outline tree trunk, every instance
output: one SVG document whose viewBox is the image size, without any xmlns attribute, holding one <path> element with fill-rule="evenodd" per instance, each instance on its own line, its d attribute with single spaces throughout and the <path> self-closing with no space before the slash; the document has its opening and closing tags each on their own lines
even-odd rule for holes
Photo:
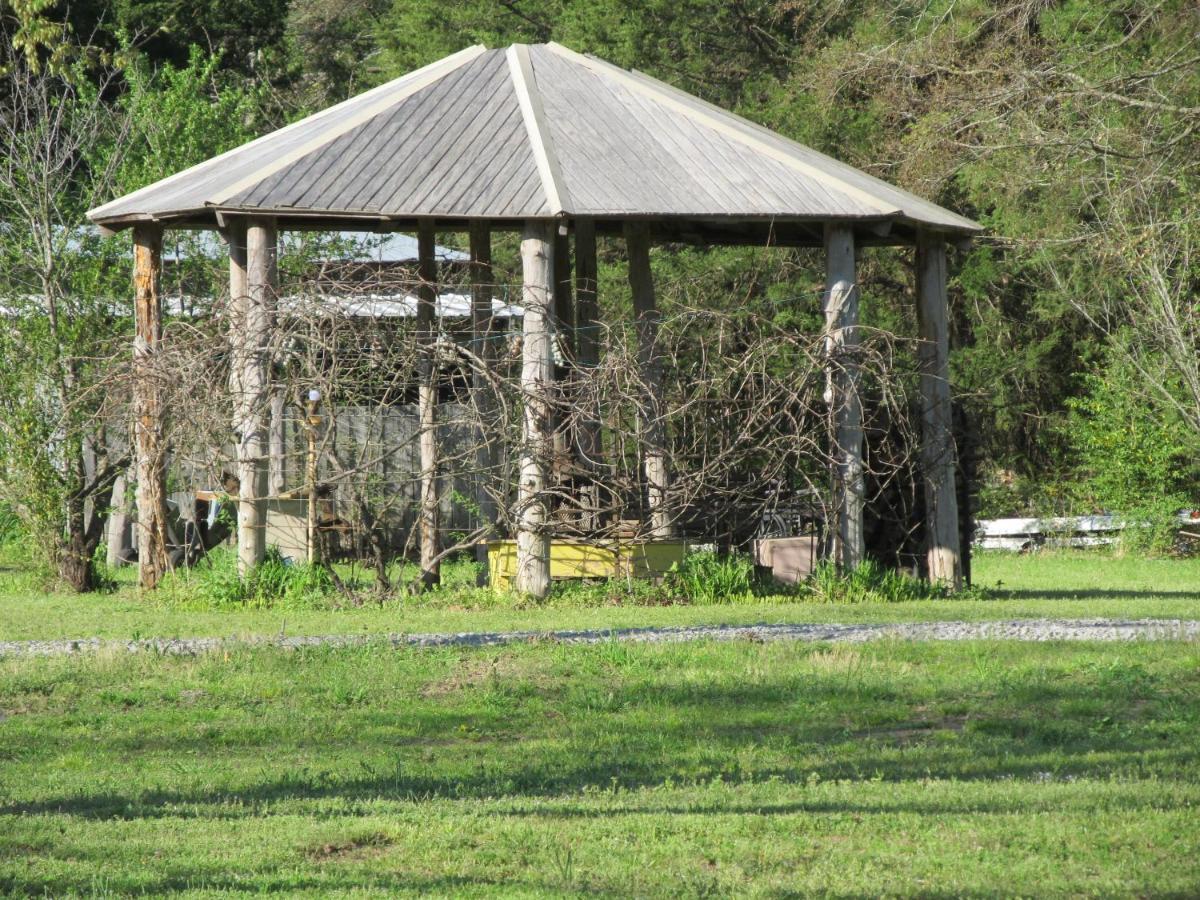
<svg viewBox="0 0 1200 900">
<path fill-rule="evenodd" d="M 66 538 L 60 552 L 58 563 L 58 573 L 61 580 L 73 590 L 81 593 L 94 590 L 97 585 L 92 553 L 96 549 L 87 547 L 84 501 L 80 499 L 72 499 L 68 503 L 66 530 Z"/>
<path fill-rule="evenodd" d="M 517 591 L 543 600 L 550 589 L 550 555 L 549 512 L 545 493 L 550 445 L 550 393 L 553 389 L 554 373 L 552 350 L 553 291 L 553 223 L 531 220 L 525 224 L 521 246 L 523 277 L 522 303 L 524 307 L 521 380 L 523 425 L 517 510 L 517 568 L 514 584 Z"/>
</svg>

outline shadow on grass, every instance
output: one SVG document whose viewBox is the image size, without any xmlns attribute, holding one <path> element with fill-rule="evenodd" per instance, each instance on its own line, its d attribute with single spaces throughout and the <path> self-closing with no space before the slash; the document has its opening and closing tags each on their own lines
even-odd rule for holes
<svg viewBox="0 0 1200 900">
<path fill-rule="evenodd" d="M 985 586 L 989 600 L 1036 600 L 1040 599 L 1061 600 L 1081 600 L 1114 599 L 1141 600 L 1164 599 L 1194 599 L 1200 601 L 1200 590 L 1144 590 L 1122 589 L 1076 589 L 1072 590 L 1040 589 L 1011 589 L 1000 587 Z"/>
<path fill-rule="evenodd" d="M 278 722 L 249 730 L 227 729 L 206 738 L 192 734 L 185 717 L 158 723 L 165 731 L 150 742 L 113 736 L 88 743 L 108 758 L 127 759 L 140 753 L 181 758 L 262 758 L 266 767 L 311 758 L 315 747 L 331 758 L 354 752 L 362 758 L 398 760 L 382 772 L 363 764 L 362 774 L 313 774 L 308 767 L 247 777 L 233 769 L 228 788 L 183 790 L 157 787 L 64 795 L 0 806 L 0 815 L 62 814 L 90 819 L 241 818 L 276 814 L 275 804 L 321 800 L 422 802 L 427 800 L 546 799 L 615 788 L 634 789 L 672 784 L 797 784 L 843 780 L 902 783 L 934 778 L 983 783 L 1004 780 L 1044 782 L 1195 773 L 1200 765 L 1200 745 L 1180 739 L 1180 730 L 1196 713 L 1173 698 L 1158 702 L 1156 683 L 1081 684 L 1048 680 L 975 698 L 971 714 L 945 718 L 929 710 L 956 697 L 935 697 L 901 681 L 864 685 L 831 675 L 812 684 L 708 685 L 675 682 L 622 687 L 607 693 L 605 711 L 580 711 L 588 699 L 559 684 L 547 687 L 535 712 L 524 711 L 524 696 L 490 710 L 443 708 L 432 702 L 391 713 L 375 708 L 345 711 L 357 739 L 334 741 L 310 726 Z M 744 809 L 762 815 L 833 812 L 884 813 L 1018 812 L 1028 807 L 1028 798 L 975 798 L 957 803 L 933 796 L 892 803 L 886 800 L 802 803 Z M 7 744 L 8 758 L 30 758 L 46 735 L 32 730 L 24 753 Z M 469 736 L 425 740 L 410 736 L 415 722 L 419 735 L 456 735 L 465 721 L 472 722 Z M 845 710 L 874 710 L 875 721 L 847 723 Z M 544 714 L 547 695 L 576 718 Z M 1140 809 L 1137 799 L 1111 801 Z M 802 715 L 794 707 L 799 697 L 808 705 Z M 721 805 L 708 814 L 737 812 Z"/>
</svg>

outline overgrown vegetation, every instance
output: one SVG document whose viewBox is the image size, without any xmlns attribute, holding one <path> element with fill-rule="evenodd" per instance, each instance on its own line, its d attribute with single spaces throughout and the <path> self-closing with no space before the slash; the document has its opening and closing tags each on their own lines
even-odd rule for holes
<svg viewBox="0 0 1200 900">
<path fill-rule="evenodd" d="M 238 576 L 235 552 L 220 547 L 194 567 L 172 572 L 152 598 L 156 604 L 178 609 L 209 610 L 251 609 L 316 610 L 370 605 L 390 608 L 559 609 L 611 607 L 704 606 L 774 603 L 892 603 L 940 600 L 948 595 L 942 590 L 908 574 L 889 570 L 870 560 L 853 573 L 840 573 L 833 564 L 822 564 L 811 579 L 794 586 L 780 584 L 758 571 L 747 555 L 691 552 L 659 582 L 628 578 L 559 582 L 545 602 L 478 586 L 479 564 L 467 558 L 451 559 L 443 568 L 442 582 L 436 589 L 408 594 L 380 594 L 374 590 L 372 573 L 357 565 L 315 566 L 287 561 L 272 547 L 265 561 L 246 577 Z M 420 570 L 414 563 L 399 563 L 388 572 L 392 584 L 411 584 Z"/>
<path fill-rule="evenodd" d="M 325 566 L 291 562 L 283 558 L 277 549 L 269 547 L 265 560 L 243 578 L 237 571 L 237 555 L 233 549 L 221 547 L 211 552 L 195 567 L 183 568 L 171 573 L 161 586 L 159 602 L 186 608 L 224 609 L 239 608 L 271 609 L 275 608 L 284 610 L 329 607 L 336 593 L 336 583 L 329 569 Z"/>
</svg>

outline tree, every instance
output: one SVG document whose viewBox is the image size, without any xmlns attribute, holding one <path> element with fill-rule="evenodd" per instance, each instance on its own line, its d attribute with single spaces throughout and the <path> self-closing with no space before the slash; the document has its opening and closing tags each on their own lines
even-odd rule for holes
<svg viewBox="0 0 1200 900">
<path fill-rule="evenodd" d="M 0 255 L 2 259 L 4 320 L 0 342 L 0 363 L 6 375 L 0 382 L 0 494 L 22 519 L 39 553 L 73 589 L 84 591 L 97 584 L 92 558 L 102 533 L 112 484 L 127 463 L 124 436 L 109 427 L 119 400 L 103 388 L 119 369 L 118 314 L 111 300 L 119 259 L 95 237 L 79 230 L 83 211 L 107 195 L 113 180 L 116 158 L 100 169 L 90 166 L 90 150 L 98 144 L 120 145 L 128 124 L 100 98 L 114 73 L 101 73 L 98 85 L 89 80 L 78 62 L 53 71 L 7 42 L 0 47 L 4 75 L 0 86 L 0 144 L 5 150 L 0 172 Z"/>
</svg>

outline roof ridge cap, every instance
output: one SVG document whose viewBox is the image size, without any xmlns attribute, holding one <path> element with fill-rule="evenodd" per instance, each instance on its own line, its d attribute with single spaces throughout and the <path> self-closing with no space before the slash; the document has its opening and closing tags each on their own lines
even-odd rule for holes
<svg viewBox="0 0 1200 900">
<path fill-rule="evenodd" d="M 545 126 L 543 104 L 533 74 L 529 51 L 530 45 L 513 43 L 505 51 L 510 74 L 547 202 L 553 216 L 565 215 L 570 204 L 569 196 L 552 142 Z"/>
</svg>

